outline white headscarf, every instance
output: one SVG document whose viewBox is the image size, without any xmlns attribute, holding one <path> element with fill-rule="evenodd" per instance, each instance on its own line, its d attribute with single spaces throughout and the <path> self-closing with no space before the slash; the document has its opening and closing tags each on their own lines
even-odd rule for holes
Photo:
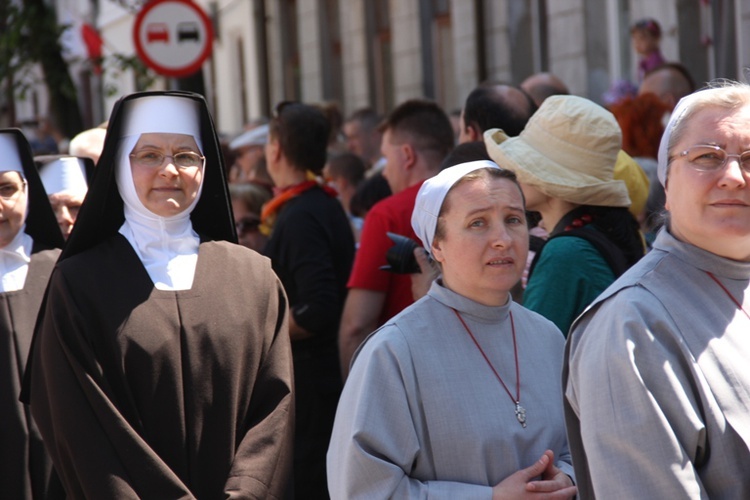
<svg viewBox="0 0 750 500">
<path fill-rule="evenodd" d="M 191 135 L 202 151 L 199 110 L 198 103 L 190 99 L 171 96 L 148 96 L 130 101 L 125 112 L 126 122 L 124 126 L 115 167 L 118 190 L 123 200 L 125 221 L 119 231 L 130 243 L 145 267 L 156 288 L 162 290 L 183 290 L 191 288 L 197 263 L 199 240 L 197 233 L 193 230 L 190 215 L 200 197 L 203 181 L 193 202 L 181 213 L 168 217 L 161 217 L 148 210 L 139 199 L 134 184 L 129 156 L 142 133 L 171 133 Z"/>
<path fill-rule="evenodd" d="M 431 254 L 433 241 L 435 234 L 440 210 L 449 191 L 462 177 L 476 170 L 487 168 L 501 169 L 494 161 L 480 160 L 460 164 L 443 169 L 437 175 L 426 180 L 419 189 L 416 199 L 411 220 L 412 228 L 421 241 L 426 251 Z"/>
</svg>

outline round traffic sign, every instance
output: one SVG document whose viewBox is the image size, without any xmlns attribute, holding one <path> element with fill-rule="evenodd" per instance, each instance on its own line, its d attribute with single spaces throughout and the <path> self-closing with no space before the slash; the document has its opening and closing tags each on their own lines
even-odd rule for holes
<svg viewBox="0 0 750 500">
<path fill-rule="evenodd" d="M 213 38 L 211 21 L 202 9 L 190 0 L 153 0 L 142 8 L 135 19 L 133 35 L 137 53 L 146 65 L 158 73 L 173 77 L 189 76 L 199 70 L 202 64 L 211 53 Z"/>
</svg>

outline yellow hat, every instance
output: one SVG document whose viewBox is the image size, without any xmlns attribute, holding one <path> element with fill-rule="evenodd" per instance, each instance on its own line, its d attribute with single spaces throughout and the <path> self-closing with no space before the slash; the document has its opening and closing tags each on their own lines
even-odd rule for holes
<svg viewBox="0 0 750 500">
<path fill-rule="evenodd" d="M 630 156 L 621 149 L 618 154 L 614 170 L 614 179 L 620 180 L 625 182 L 631 202 L 629 210 L 636 218 L 642 213 L 645 208 L 649 192 L 650 182 L 647 175 L 639 164 Z"/>
</svg>

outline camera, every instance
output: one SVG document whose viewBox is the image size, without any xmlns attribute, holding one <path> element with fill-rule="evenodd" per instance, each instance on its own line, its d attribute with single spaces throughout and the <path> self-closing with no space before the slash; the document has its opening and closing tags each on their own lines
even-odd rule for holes
<svg viewBox="0 0 750 500">
<path fill-rule="evenodd" d="M 412 239 L 392 232 L 387 232 L 387 236 L 395 243 L 387 252 L 386 255 L 387 265 L 379 267 L 383 270 L 398 274 L 407 274 L 422 273 L 414 255 L 414 249 L 419 247 L 418 243 Z"/>
</svg>

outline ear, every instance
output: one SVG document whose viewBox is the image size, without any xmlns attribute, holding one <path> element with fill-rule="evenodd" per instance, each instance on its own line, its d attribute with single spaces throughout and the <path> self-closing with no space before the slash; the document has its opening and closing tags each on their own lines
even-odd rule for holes
<svg viewBox="0 0 750 500">
<path fill-rule="evenodd" d="M 411 144 L 406 143 L 401 146 L 401 149 L 404 159 L 403 165 L 406 170 L 410 170 L 417 162 L 417 153 Z"/>
<path fill-rule="evenodd" d="M 470 139 L 471 142 L 475 142 L 479 141 L 483 139 L 482 134 L 478 127 L 473 123 L 467 126 L 467 135 Z"/>
<path fill-rule="evenodd" d="M 437 240 L 433 240 L 430 253 L 434 261 L 441 263 L 444 261 L 444 256 L 442 255 L 441 242 Z"/>
<path fill-rule="evenodd" d="M 279 140 L 274 138 L 269 138 L 269 140 L 266 149 L 266 153 L 268 157 L 267 160 L 270 161 L 278 162 L 281 156 L 281 150 Z"/>
</svg>

